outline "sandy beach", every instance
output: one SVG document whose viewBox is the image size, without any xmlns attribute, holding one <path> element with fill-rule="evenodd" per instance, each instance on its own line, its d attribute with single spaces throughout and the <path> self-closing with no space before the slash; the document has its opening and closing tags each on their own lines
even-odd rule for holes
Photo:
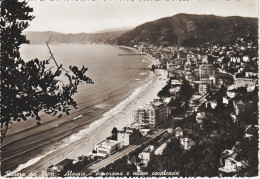
<svg viewBox="0 0 260 179">
<path fill-rule="evenodd" d="M 150 78 L 128 98 L 124 101 L 124 105 L 118 104 L 117 109 L 112 109 L 109 116 L 104 116 L 104 119 L 92 124 L 91 129 L 86 129 L 87 133 L 86 137 L 81 138 L 72 144 L 66 146 L 66 142 L 64 148 L 51 151 L 44 155 L 37 158 L 33 159 L 35 161 L 28 161 L 27 163 L 19 165 L 19 166 L 15 171 L 25 172 L 27 174 L 32 171 L 37 173 L 39 176 L 42 171 L 46 171 L 47 167 L 51 165 L 59 162 L 66 158 L 75 159 L 76 161 L 78 157 L 82 155 L 88 155 L 93 149 L 94 145 L 106 139 L 110 135 L 113 128 L 121 129 L 129 124 L 133 122 L 133 111 L 137 105 L 142 105 L 149 104 L 153 99 L 157 98 L 157 93 L 165 86 L 167 77 L 167 72 L 163 70 L 155 70 L 155 72 L 151 74 Z M 23 166 L 28 166 L 28 162 L 32 162 L 34 164 L 26 168 Z M 77 135 L 73 135 L 75 136 L 70 137 L 77 137 Z M 155 59 L 150 58 L 151 61 Z"/>
</svg>

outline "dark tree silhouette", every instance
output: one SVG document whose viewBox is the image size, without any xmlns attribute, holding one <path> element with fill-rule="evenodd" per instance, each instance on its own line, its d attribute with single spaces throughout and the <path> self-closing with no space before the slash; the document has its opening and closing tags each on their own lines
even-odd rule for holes
<svg viewBox="0 0 260 179">
<path fill-rule="evenodd" d="M 81 82 L 92 83 L 92 80 L 84 75 L 87 70 L 84 66 L 80 69 L 74 66 L 70 66 L 68 70 L 64 70 L 62 66 L 57 63 L 52 53 L 50 58 L 47 60 L 40 61 L 36 59 L 26 62 L 20 57 L 19 49 L 21 44 L 30 43 L 21 32 L 29 26 L 29 22 L 35 17 L 31 15 L 33 9 L 29 7 L 25 1 L 9 0 L 3 0 L 1 4 L 1 19 L 0 23 L 1 27 L 1 91 L 1 142 L 2 142 L 10 125 L 15 121 L 25 121 L 30 117 L 37 119 L 37 124 L 40 125 L 40 119 L 39 112 L 42 111 L 50 115 L 58 115 L 59 118 L 64 113 L 69 114 L 70 108 L 72 106 L 77 109 L 77 103 L 72 97 L 77 91 L 77 87 Z M 48 66 L 51 60 L 55 61 L 57 67 L 51 68 Z M 67 82 L 61 81 L 59 77 L 66 75 L 67 79 Z"/>
<path fill-rule="evenodd" d="M 117 137 L 118 131 L 116 127 L 114 127 L 111 132 L 112 134 L 112 140 L 117 140 Z"/>
</svg>

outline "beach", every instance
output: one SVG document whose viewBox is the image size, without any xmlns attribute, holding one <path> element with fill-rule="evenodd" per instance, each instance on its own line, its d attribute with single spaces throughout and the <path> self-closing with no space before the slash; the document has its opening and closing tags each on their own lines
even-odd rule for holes
<svg viewBox="0 0 260 179">
<path fill-rule="evenodd" d="M 91 121 L 90 125 L 83 126 L 77 130 L 73 129 L 73 131 L 67 131 L 72 134 L 58 140 L 57 139 L 58 144 L 52 145 L 48 144 L 48 140 L 43 142 L 49 145 L 45 147 L 43 152 L 39 153 L 36 151 L 29 152 L 32 153 L 38 154 L 37 156 L 19 165 L 13 172 L 23 172 L 28 173 L 32 171 L 38 173 L 38 176 L 42 171 L 46 171 L 47 167 L 51 165 L 56 164 L 66 158 L 75 159 L 82 155 L 88 155 L 93 149 L 96 144 L 104 140 L 111 135 L 111 130 L 115 127 L 120 130 L 122 128 L 133 122 L 133 111 L 137 105 L 142 105 L 149 104 L 153 99 L 157 98 L 157 93 L 166 85 L 166 80 L 167 72 L 162 70 L 155 70 L 155 72 L 148 72 L 144 69 L 140 69 L 145 72 L 140 73 L 138 78 L 134 77 L 133 78 L 139 85 L 130 93 L 123 98 L 112 108 L 106 112 L 97 120 L 91 120 L 91 115 L 85 115 L 74 122 L 67 122 L 66 125 L 84 122 L 86 117 Z M 144 55 L 146 56 L 144 64 L 153 64 L 155 60 L 150 56 Z M 68 121 L 81 113 L 77 113 L 66 117 Z M 138 79 L 144 75 L 142 74 L 150 76 L 146 80 Z M 121 47 L 129 50 L 140 53 L 136 49 L 125 47 Z M 55 125 L 60 121 L 55 120 L 51 122 Z M 46 132 L 47 136 L 52 133 Z M 93 85 L 93 90 L 97 88 Z M 45 128 L 51 125 L 47 124 Z M 70 130 L 69 128 L 62 130 Z M 136 71 L 140 71 L 138 68 Z M 125 91 L 125 88 L 121 93 Z M 50 140 L 56 140 L 54 138 Z"/>
<path fill-rule="evenodd" d="M 47 167 L 51 165 L 55 164 L 61 161 L 66 158 L 74 159 L 76 160 L 78 156 L 84 155 L 88 155 L 93 149 L 94 145 L 106 139 L 106 137 L 110 136 L 113 128 L 121 129 L 122 128 L 133 122 L 133 111 L 137 105 L 142 105 L 149 104 L 153 99 L 157 98 L 157 93 L 165 86 L 166 82 L 167 72 L 162 70 L 155 70 L 155 72 L 152 76 L 151 81 L 146 84 L 142 89 L 138 91 L 138 95 L 127 104 L 121 111 L 102 123 L 100 123 L 94 127 L 92 125 L 92 131 L 90 131 L 91 135 L 87 135 L 85 138 L 81 139 L 70 145 L 65 147 L 62 149 L 54 152 L 44 157 L 38 162 L 33 165 L 22 170 L 19 172 L 23 172 L 28 173 L 32 171 L 38 173 L 39 175 L 42 171 L 46 171 Z"/>
</svg>

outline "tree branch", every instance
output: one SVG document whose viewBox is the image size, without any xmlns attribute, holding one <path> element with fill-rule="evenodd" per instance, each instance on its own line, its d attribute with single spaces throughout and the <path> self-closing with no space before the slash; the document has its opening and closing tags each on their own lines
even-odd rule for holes
<svg viewBox="0 0 260 179">
<path fill-rule="evenodd" d="M 50 48 L 49 45 L 49 44 L 51 41 L 52 36 L 50 36 L 50 37 L 46 42 L 46 44 L 48 48 L 49 52 L 51 56 L 50 59 L 52 58 L 54 61 L 57 67 L 59 68 L 59 66 L 55 58 L 54 57 L 53 53 L 52 53 Z M 62 67 L 62 69 L 67 72 L 69 72 L 67 70 Z"/>
<path fill-rule="evenodd" d="M 49 52 L 51 56 L 51 57 L 54 61 L 57 67 L 59 67 L 59 66 L 56 60 L 53 55 L 53 53 L 52 53 L 50 48 L 49 45 L 49 44 L 51 41 L 52 36 L 49 36 L 51 37 L 47 40 L 46 44 L 49 50 Z"/>
<path fill-rule="evenodd" d="M 6 135 L 8 128 L 8 124 L 7 122 L 6 127 L 4 130 L 3 134 L 1 134 L 1 146 Z"/>
</svg>

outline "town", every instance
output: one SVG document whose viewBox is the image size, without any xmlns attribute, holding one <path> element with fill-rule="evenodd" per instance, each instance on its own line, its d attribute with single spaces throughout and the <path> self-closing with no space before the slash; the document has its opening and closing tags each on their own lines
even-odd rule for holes
<svg viewBox="0 0 260 179">
<path fill-rule="evenodd" d="M 133 112 L 134 123 L 130 124 L 122 129 L 113 128 L 109 137 L 95 146 L 92 152 L 86 156 L 79 156 L 77 161 L 66 159 L 57 164 L 50 166 L 47 170 L 48 176 L 77 176 L 77 173 L 84 173 L 84 176 L 153 176 L 154 171 L 158 173 L 165 171 L 162 175 L 169 176 L 166 172 L 185 177 L 192 176 L 254 176 L 257 171 L 258 137 L 258 50 L 257 40 L 252 39 L 249 35 L 237 39 L 229 44 L 211 44 L 207 43 L 199 47 L 160 46 L 131 42 L 128 46 L 137 49 L 141 54 L 145 54 L 155 59 L 156 63 L 151 66 L 151 71 L 162 70 L 167 70 L 167 84 L 158 94 L 158 98 L 144 106 L 136 106 Z"/>
</svg>

